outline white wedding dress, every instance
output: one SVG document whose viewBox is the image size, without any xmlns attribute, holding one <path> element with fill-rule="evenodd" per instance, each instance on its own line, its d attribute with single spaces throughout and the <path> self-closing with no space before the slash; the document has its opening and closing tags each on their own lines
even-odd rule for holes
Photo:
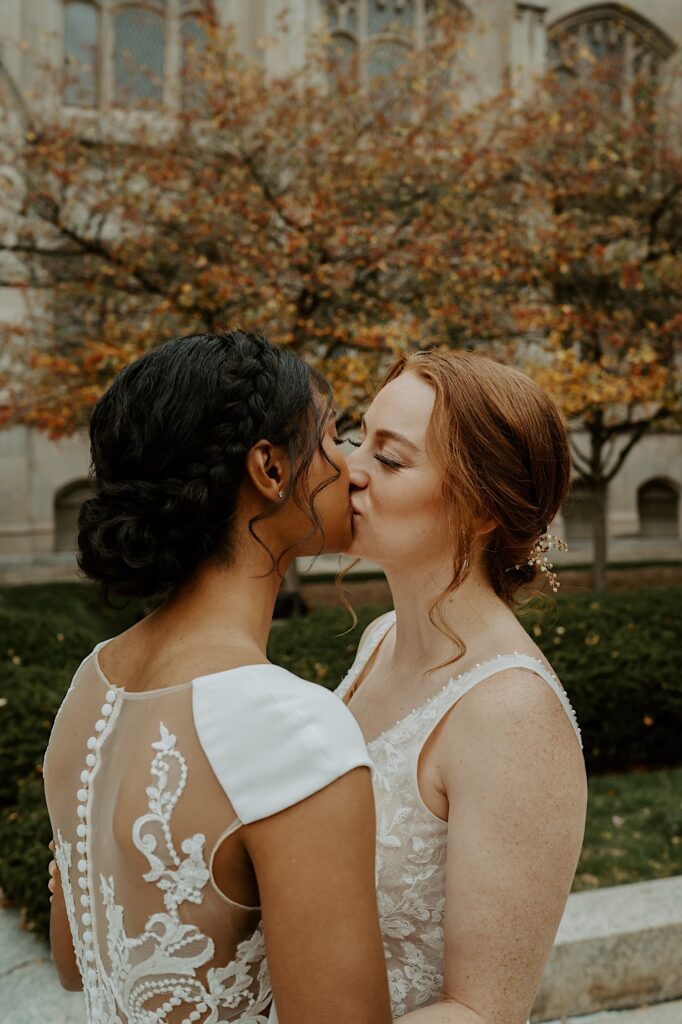
<svg viewBox="0 0 682 1024">
<path fill-rule="evenodd" d="M 88 1024 L 266 1024 L 271 1000 L 259 908 L 243 906 L 219 890 L 212 876 L 212 858 L 222 840 L 245 824 L 267 817 L 308 797 L 357 766 L 369 764 L 363 737 L 350 712 L 329 692 L 273 665 L 248 666 L 199 677 L 185 684 L 133 693 L 109 683 L 98 665 L 99 644 L 78 669 L 55 720 L 44 764 L 45 791 L 66 907 L 86 1000 Z"/>
<path fill-rule="evenodd" d="M 546 681 L 557 695 L 581 741 L 576 716 L 558 679 L 537 659 L 517 652 L 502 654 L 449 681 L 440 692 L 417 707 L 367 745 L 372 763 L 377 819 L 377 885 L 379 914 L 387 963 L 390 993 L 394 1018 L 436 1002 L 442 985 L 444 941 L 443 924 L 446 879 L 447 823 L 434 815 L 424 804 L 417 783 L 418 759 L 424 744 L 441 719 L 465 693 L 497 672 L 516 667 L 530 670 Z M 355 662 L 335 693 L 342 700 L 396 619 L 394 611 L 378 619 L 358 651 Z"/>
</svg>

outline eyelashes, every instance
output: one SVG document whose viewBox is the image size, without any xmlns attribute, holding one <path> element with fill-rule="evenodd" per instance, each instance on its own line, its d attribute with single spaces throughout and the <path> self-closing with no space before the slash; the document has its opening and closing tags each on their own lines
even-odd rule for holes
<svg viewBox="0 0 682 1024">
<path fill-rule="evenodd" d="M 380 453 L 377 452 L 372 455 L 380 463 L 390 469 L 395 470 L 402 468 L 402 464 Z M 356 441 L 349 438 L 336 438 L 334 442 L 338 445 L 346 443 L 350 444 L 353 448 L 359 448 L 363 442 Z"/>
<path fill-rule="evenodd" d="M 374 453 L 373 457 L 378 461 L 387 467 L 394 470 L 402 468 L 401 464 L 385 456 L 380 453 Z"/>
</svg>

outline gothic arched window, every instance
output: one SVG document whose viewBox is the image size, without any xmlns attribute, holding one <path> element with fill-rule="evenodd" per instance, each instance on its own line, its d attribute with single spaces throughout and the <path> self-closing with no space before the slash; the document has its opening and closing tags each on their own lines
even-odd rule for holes
<svg viewBox="0 0 682 1024">
<path fill-rule="evenodd" d="M 360 49 L 363 55 L 361 72 L 367 80 L 387 76 L 402 63 L 411 49 L 422 47 L 427 39 L 431 0 L 331 0 L 327 4 L 328 23 L 333 43 L 333 50 L 340 62 Z"/>
<path fill-rule="evenodd" d="M 640 536 L 654 538 L 675 538 L 679 536 L 678 513 L 679 497 L 677 491 L 673 485 L 664 479 L 656 478 L 641 485 L 638 491 L 638 510 L 640 525 Z"/>
<path fill-rule="evenodd" d="M 548 29 L 548 66 L 564 76 L 581 78 L 598 64 L 606 65 L 618 78 L 622 87 L 622 97 L 631 96 L 634 88 L 648 84 L 653 87 L 660 81 L 661 67 L 675 49 L 674 44 L 664 33 L 642 17 L 625 10 L 618 4 L 603 4 L 582 10 L 557 21 Z"/>
<path fill-rule="evenodd" d="M 99 72 L 100 68 L 99 49 L 99 11 L 93 4 L 82 0 L 72 0 L 66 3 L 64 11 L 64 100 L 68 105 L 89 108 L 97 106 L 99 95 Z"/>
<path fill-rule="evenodd" d="M 102 103 L 122 108 L 166 105 L 177 108 L 181 100 L 186 107 L 191 97 L 193 107 L 198 103 L 196 62 L 207 42 L 205 19 L 212 9 L 206 0 L 64 0 L 64 56 L 65 68 L 64 101 L 68 106 L 95 107 Z M 192 63 L 191 83 L 184 80 L 183 70 Z"/>
<path fill-rule="evenodd" d="M 138 5 L 120 8 L 114 12 L 113 21 L 114 31 L 113 40 L 114 92 L 116 105 L 126 107 L 130 105 L 157 104 L 163 102 L 166 58 L 166 19 L 162 3 L 153 7 Z"/>
<path fill-rule="evenodd" d="M 202 57 L 206 50 L 208 41 L 206 26 L 201 17 L 195 13 L 183 15 L 181 23 L 182 61 L 182 105 L 184 110 L 200 108 L 206 91 L 201 82 L 202 64 Z M 191 7 L 191 0 L 184 0 L 185 7 Z"/>
</svg>

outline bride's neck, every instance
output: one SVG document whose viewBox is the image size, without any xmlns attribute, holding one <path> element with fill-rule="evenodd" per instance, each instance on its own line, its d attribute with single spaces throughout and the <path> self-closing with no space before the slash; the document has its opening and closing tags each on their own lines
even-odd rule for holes
<svg viewBox="0 0 682 1024">
<path fill-rule="evenodd" d="M 408 566 L 387 567 L 386 573 L 396 613 L 396 635 L 392 661 L 409 673 L 423 670 L 424 664 L 436 664 L 449 661 L 457 652 L 452 640 L 430 619 L 429 610 L 444 592 L 451 578 L 449 567 L 440 564 L 429 568 L 421 566 L 416 570 Z M 474 648 L 481 635 L 498 626 L 501 617 L 509 616 L 509 609 L 495 593 L 480 565 L 475 564 L 468 576 L 453 593 L 448 596 L 440 607 L 444 619 L 448 626 L 464 643 L 468 649 Z M 438 623 L 442 620 L 437 608 L 433 619 Z"/>
<path fill-rule="evenodd" d="M 265 656 L 275 603 L 280 585 L 280 576 L 272 570 L 272 564 L 266 552 L 247 549 L 226 565 L 211 563 L 201 567 L 192 579 L 167 600 L 154 615 L 156 626 L 168 630 L 181 629 L 185 636 L 189 633 L 206 638 L 229 638 L 237 645 L 260 652 Z M 279 570 L 284 573 L 290 563 L 283 560 Z"/>
</svg>

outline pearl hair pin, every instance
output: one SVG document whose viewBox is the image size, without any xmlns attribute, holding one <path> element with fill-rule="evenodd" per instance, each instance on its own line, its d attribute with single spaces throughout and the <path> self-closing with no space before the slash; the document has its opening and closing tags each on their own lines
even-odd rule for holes
<svg viewBox="0 0 682 1024">
<path fill-rule="evenodd" d="M 548 553 L 554 548 L 560 551 L 568 550 L 567 544 L 560 538 L 545 532 L 538 539 L 532 550 L 528 565 L 536 565 L 547 578 L 553 593 L 557 593 L 560 586 L 557 574 L 553 569 L 553 563 L 548 560 Z M 517 569 L 522 568 L 520 564 L 513 567 Z"/>
</svg>

